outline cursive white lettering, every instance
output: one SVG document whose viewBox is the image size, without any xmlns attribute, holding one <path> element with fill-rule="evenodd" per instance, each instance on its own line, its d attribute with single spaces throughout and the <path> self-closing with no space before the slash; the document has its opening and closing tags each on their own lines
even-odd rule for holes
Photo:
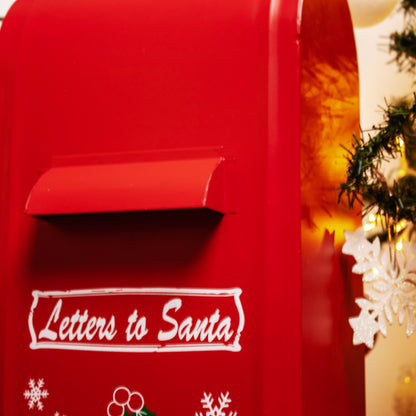
<svg viewBox="0 0 416 416">
<path fill-rule="evenodd" d="M 175 337 L 178 330 L 178 326 L 177 321 L 169 316 L 168 313 L 173 308 L 175 312 L 182 306 L 182 302 L 180 298 L 176 298 L 171 300 L 164 305 L 163 312 L 162 317 L 163 315 L 163 320 L 171 324 L 174 327 L 169 331 L 164 331 L 160 330 L 158 334 L 158 341 L 164 341 L 169 340 Z"/>
<path fill-rule="evenodd" d="M 59 324 L 58 331 L 51 330 L 51 325 L 57 323 L 60 317 L 62 306 L 62 299 L 59 299 L 56 304 L 45 327 L 40 331 L 39 336 L 40 339 L 45 338 L 54 341 L 58 338 L 58 332 L 59 332 L 59 341 L 69 340 L 67 341 L 81 341 L 85 338 L 90 341 L 96 336 L 97 332 L 99 340 L 105 339 L 110 341 L 114 338 L 117 332 L 115 325 L 115 319 L 112 315 L 108 322 L 106 318 L 92 316 L 90 318 L 86 308 L 81 316 L 80 310 L 76 310 L 76 312 L 70 316 L 64 316 Z"/>
<path fill-rule="evenodd" d="M 189 341 L 192 339 L 195 341 L 204 341 L 207 337 L 209 344 L 215 340 L 219 341 L 224 337 L 224 341 L 228 341 L 232 336 L 234 332 L 231 328 L 231 317 L 226 317 L 220 321 L 220 316 L 218 308 L 210 317 L 206 317 L 202 320 L 198 318 L 194 324 L 193 317 L 187 317 L 179 324 L 176 319 L 175 319 L 168 314 L 173 308 L 176 313 L 182 305 L 181 299 L 173 299 L 165 304 L 163 311 L 163 320 L 171 324 L 172 328 L 168 331 L 159 331 L 158 338 L 161 341 L 171 340 L 177 336 L 181 340 Z"/>
<path fill-rule="evenodd" d="M 133 337 L 137 340 L 141 340 L 148 332 L 147 328 L 146 327 L 146 317 L 141 317 L 137 322 L 138 315 L 137 310 L 134 310 L 133 314 L 130 315 L 128 319 L 129 324 L 126 330 L 126 338 L 129 343 L 133 338 Z M 135 324 L 134 330 L 132 330 L 133 324 Z"/>
<path fill-rule="evenodd" d="M 46 326 L 43 330 L 40 331 L 39 336 L 40 339 L 44 338 L 55 341 L 57 338 L 57 334 L 56 332 L 49 329 L 50 326 L 52 322 L 56 323 L 59 317 L 60 312 L 62 305 L 62 299 L 59 299 L 56 304 L 54 308 Z"/>
</svg>

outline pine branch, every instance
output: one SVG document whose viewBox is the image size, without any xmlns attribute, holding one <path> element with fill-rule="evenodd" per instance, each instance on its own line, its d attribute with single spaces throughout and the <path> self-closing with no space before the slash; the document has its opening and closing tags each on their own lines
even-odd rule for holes
<svg viewBox="0 0 416 416">
<path fill-rule="evenodd" d="M 390 41 L 389 52 L 394 53 L 396 62 L 400 71 L 405 71 L 413 73 L 416 67 L 416 0 L 402 0 L 400 5 L 405 17 L 405 25 L 403 30 L 392 33 L 389 37 Z"/>
<path fill-rule="evenodd" d="M 409 27 L 402 32 L 395 32 L 390 35 L 390 42 L 389 51 L 395 53 L 395 60 L 397 64 L 400 71 L 413 72 L 416 66 L 416 35 L 415 31 L 413 27 Z"/>
<path fill-rule="evenodd" d="M 416 149 L 416 135 L 414 129 L 414 124 L 416 116 L 416 96 L 414 101 L 410 103 L 403 103 L 388 106 L 385 112 L 385 125 L 373 128 L 376 133 L 365 138 L 362 131 L 359 138 L 353 135 L 352 150 L 347 150 L 347 157 L 348 164 L 346 181 L 340 185 L 339 200 L 343 197 L 347 197 L 349 207 L 352 208 L 356 202 L 362 205 L 365 203 L 367 210 L 375 209 L 378 214 L 386 216 L 396 221 L 400 221 L 404 219 L 416 224 L 416 176 L 405 176 L 394 181 L 390 186 L 381 171 L 381 163 L 400 156 L 412 157 L 410 154 L 401 156 L 401 149 L 398 143 L 399 139 L 403 140 L 405 149 Z"/>
<path fill-rule="evenodd" d="M 401 3 L 401 7 L 404 11 L 406 13 L 411 13 L 416 11 L 416 0 L 402 0 Z"/>
</svg>

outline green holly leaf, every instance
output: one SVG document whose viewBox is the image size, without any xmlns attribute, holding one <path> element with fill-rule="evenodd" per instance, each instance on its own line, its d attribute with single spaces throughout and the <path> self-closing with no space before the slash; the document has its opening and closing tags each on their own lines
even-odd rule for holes
<svg viewBox="0 0 416 416">
<path fill-rule="evenodd" d="M 156 414 L 151 412 L 144 406 L 142 410 L 141 410 L 139 415 L 142 416 L 156 416 Z M 128 413 L 128 412 L 125 408 L 125 411 L 124 416 L 136 416 L 136 414 L 134 413 Z"/>
<path fill-rule="evenodd" d="M 142 416 L 156 416 L 156 414 L 149 411 L 146 407 L 147 406 L 144 406 L 141 412 L 140 412 Z"/>
</svg>

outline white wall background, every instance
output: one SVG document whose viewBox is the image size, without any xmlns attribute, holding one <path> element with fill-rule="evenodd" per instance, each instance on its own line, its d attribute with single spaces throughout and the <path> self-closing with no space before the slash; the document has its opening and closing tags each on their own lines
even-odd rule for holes
<svg viewBox="0 0 416 416">
<path fill-rule="evenodd" d="M 14 2 L 16 0 L 0 0 L 0 17 L 4 17 L 7 11 Z"/>
<path fill-rule="evenodd" d="M 371 128 L 374 123 L 382 121 L 382 113 L 379 107 L 385 107 L 385 100 L 390 101 L 395 99 L 404 97 L 411 98 L 412 94 L 412 83 L 416 78 L 411 78 L 407 73 L 399 73 L 396 64 L 392 62 L 393 56 L 388 53 L 388 35 L 396 30 L 401 30 L 403 26 L 403 14 L 395 10 L 389 17 L 377 25 L 366 28 L 359 28 L 355 29 L 355 33 L 360 77 L 360 89 L 361 123 L 363 129 Z"/>
<path fill-rule="evenodd" d="M 416 416 L 416 334 L 411 338 L 407 339 L 403 328 L 396 325 L 389 329 L 388 338 L 379 337 L 372 351 L 368 353 L 366 361 L 367 416 Z M 413 82 L 416 78 L 410 78 L 407 74 L 399 73 L 395 64 L 389 62 L 393 59 L 388 53 L 388 35 L 395 30 L 401 30 L 403 23 L 403 17 L 399 12 L 394 12 L 386 19 L 375 26 L 355 30 L 360 76 L 361 125 L 363 129 L 370 129 L 372 125 L 381 123 L 383 114 L 379 107 L 385 107 L 385 99 L 389 102 L 395 99 L 412 96 L 414 88 Z M 406 413 L 398 413 L 394 410 L 395 398 L 400 396 L 407 407 Z M 0 0 L 0 16 L 4 16 L 15 0 Z"/>
</svg>

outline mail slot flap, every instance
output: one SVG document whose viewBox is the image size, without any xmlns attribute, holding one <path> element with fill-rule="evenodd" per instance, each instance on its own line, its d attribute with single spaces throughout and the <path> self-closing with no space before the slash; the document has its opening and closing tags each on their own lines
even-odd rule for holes
<svg viewBox="0 0 416 416">
<path fill-rule="evenodd" d="M 225 169 L 226 161 L 218 157 L 192 159 L 178 160 L 150 161 L 134 163 L 122 163 L 91 165 L 59 166 L 50 168 L 36 182 L 27 200 L 25 210 L 26 214 L 35 216 L 50 215 L 93 213 L 153 210 L 208 208 L 225 214 L 233 211 L 226 198 L 225 179 Z"/>
</svg>

